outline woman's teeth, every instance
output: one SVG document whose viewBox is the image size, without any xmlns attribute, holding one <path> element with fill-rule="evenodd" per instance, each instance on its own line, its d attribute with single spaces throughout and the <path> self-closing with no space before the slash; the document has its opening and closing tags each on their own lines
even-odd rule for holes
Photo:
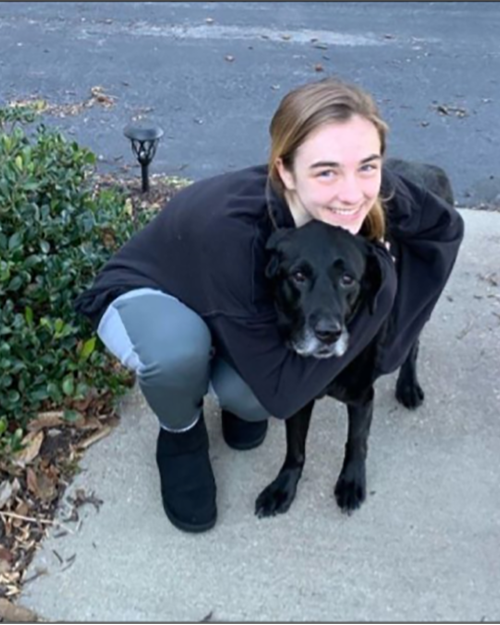
<svg viewBox="0 0 500 625">
<path fill-rule="evenodd" d="M 360 211 L 358 210 L 360 209 L 344 209 L 331 208 L 327 209 L 334 213 L 341 215 L 353 215 Z"/>
</svg>

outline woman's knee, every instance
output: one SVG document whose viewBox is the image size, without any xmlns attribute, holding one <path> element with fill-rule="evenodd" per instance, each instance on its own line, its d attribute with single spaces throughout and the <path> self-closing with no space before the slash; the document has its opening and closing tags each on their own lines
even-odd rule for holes
<svg viewBox="0 0 500 625">
<path fill-rule="evenodd" d="M 176 299 L 158 291 L 142 290 L 117 299 L 110 306 L 100 325 L 99 334 L 106 345 L 123 363 L 136 371 L 140 377 L 160 376 L 164 378 L 172 374 L 176 376 L 202 376 L 209 367 L 212 341 L 210 331 L 201 317 Z"/>
<path fill-rule="evenodd" d="M 250 387 L 236 371 L 228 363 L 221 359 L 217 358 L 212 369 L 211 376 L 211 382 L 215 393 L 218 399 L 221 409 L 229 411 L 243 419 L 249 421 L 259 421 L 267 419 L 270 416 L 268 411 L 261 404 Z"/>
<path fill-rule="evenodd" d="M 184 341 L 182 345 L 169 343 L 152 345 L 146 356 L 143 352 L 137 372 L 142 380 L 153 377 L 163 380 L 166 384 L 169 380 L 176 385 L 182 382 L 189 386 L 190 381 L 206 377 L 208 381 L 210 366 L 211 346 L 205 342 L 201 342 L 190 337 Z"/>
</svg>

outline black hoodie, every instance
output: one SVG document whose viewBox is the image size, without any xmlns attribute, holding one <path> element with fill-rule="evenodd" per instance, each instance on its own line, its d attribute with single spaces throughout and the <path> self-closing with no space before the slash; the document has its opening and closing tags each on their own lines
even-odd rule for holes
<svg viewBox="0 0 500 625">
<path fill-rule="evenodd" d="M 263 406 L 275 417 L 286 419 L 323 391 L 336 375 L 365 348 L 389 317 L 389 328 L 377 358 L 377 374 L 389 373 L 400 366 L 428 318 L 444 287 L 454 264 L 463 234 L 463 221 L 454 208 L 422 188 L 384 170 L 383 197 L 393 197 L 387 203 L 389 237 L 397 258 L 396 265 L 383 245 L 374 243 L 373 250 L 379 265 L 382 279 L 373 310 L 360 309 L 349 325 L 350 345 L 343 357 L 322 360 L 302 357 L 285 347 L 277 329 L 276 315 L 264 271 L 268 260 L 265 245 L 274 227 L 296 227 L 286 204 L 267 182 L 267 166 L 258 166 L 199 181 L 177 193 L 155 218 L 129 241 L 108 261 L 89 290 L 80 295 L 75 304 L 76 310 L 90 318 L 96 328 L 107 307 L 118 295 L 135 288 L 150 287 L 172 294 L 201 316 L 209 327 L 217 353 L 230 362 L 249 385 Z"/>
</svg>

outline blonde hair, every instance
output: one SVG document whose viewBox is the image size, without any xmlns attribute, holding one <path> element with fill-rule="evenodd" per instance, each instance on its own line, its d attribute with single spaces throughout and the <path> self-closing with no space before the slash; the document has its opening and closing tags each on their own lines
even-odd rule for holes
<svg viewBox="0 0 500 625">
<path fill-rule="evenodd" d="M 333 121 L 344 122 L 358 115 L 372 122 L 377 129 L 381 144 L 381 154 L 384 155 L 386 146 L 387 124 L 382 120 L 375 102 L 371 96 L 358 87 L 333 78 L 327 78 L 317 82 L 309 83 L 293 90 L 283 98 L 271 121 L 270 127 L 271 145 L 269 160 L 269 178 L 274 188 L 283 196 L 284 187 L 277 168 L 277 162 L 280 158 L 287 169 L 292 169 L 295 156 L 298 149 L 311 133 L 320 126 Z M 383 239 L 385 234 L 385 214 L 380 194 L 366 218 L 361 233 L 369 239 Z"/>
</svg>

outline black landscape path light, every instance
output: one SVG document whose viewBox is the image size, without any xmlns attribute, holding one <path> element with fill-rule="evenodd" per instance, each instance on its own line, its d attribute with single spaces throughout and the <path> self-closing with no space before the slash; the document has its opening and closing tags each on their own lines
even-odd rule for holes
<svg viewBox="0 0 500 625">
<path fill-rule="evenodd" d="M 159 140 L 165 132 L 159 127 L 149 127 L 128 125 L 124 130 L 124 134 L 131 142 L 132 150 L 141 166 L 142 178 L 142 192 L 149 192 L 149 186 L 148 167 L 155 155 Z"/>
</svg>

